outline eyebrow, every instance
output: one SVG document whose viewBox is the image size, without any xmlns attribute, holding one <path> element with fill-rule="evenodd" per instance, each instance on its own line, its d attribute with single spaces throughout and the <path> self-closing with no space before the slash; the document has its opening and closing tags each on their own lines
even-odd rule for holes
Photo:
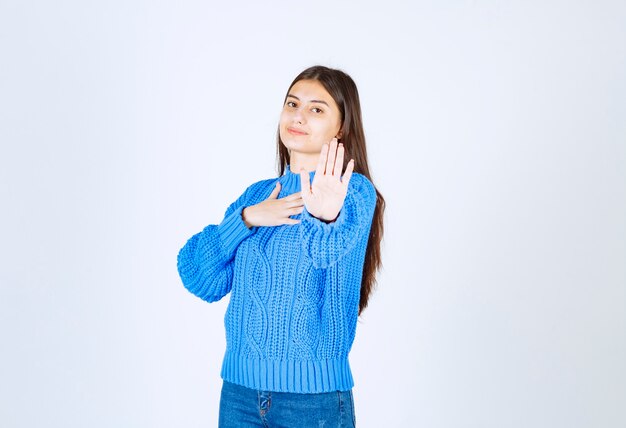
<svg viewBox="0 0 626 428">
<path fill-rule="evenodd" d="M 325 105 L 329 107 L 329 105 L 326 101 L 320 100 L 310 100 L 310 102 L 315 103 L 320 103 Z M 301 100 L 296 96 L 291 94 L 288 94 L 288 97 L 290 97 L 294 98 L 299 101 Z"/>
</svg>

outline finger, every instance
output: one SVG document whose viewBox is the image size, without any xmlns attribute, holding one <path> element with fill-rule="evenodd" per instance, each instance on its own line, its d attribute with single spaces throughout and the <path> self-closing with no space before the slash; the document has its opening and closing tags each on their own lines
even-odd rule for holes
<svg viewBox="0 0 626 428">
<path fill-rule="evenodd" d="M 348 163 L 346 169 L 346 170 L 342 178 L 342 183 L 346 189 L 347 189 L 349 181 L 352 175 L 354 168 L 354 163 L 355 163 L 354 159 L 351 159 Z"/>
<path fill-rule="evenodd" d="M 335 162 L 335 166 L 333 174 L 334 176 L 341 177 L 343 166 L 344 155 L 345 151 L 344 147 L 342 143 L 339 143 L 337 153 L 337 157 Z"/>
<path fill-rule="evenodd" d="M 330 143 L 328 158 L 326 166 L 326 174 L 331 175 L 335 174 L 334 173 L 334 169 L 336 156 L 337 146 L 337 139 L 333 138 Z"/>
<path fill-rule="evenodd" d="M 308 193 L 310 193 L 310 181 L 309 172 L 307 171 L 303 168 L 302 167 L 300 172 L 301 182 L 301 193 L 304 197 L 305 192 L 308 196 Z"/>
<path fill-rule="evenodd" d="M 268 198 L 269 199 L 276 199 L 276 198 L 280 191 L 280 182 L 277 182 L 275 187 Z"/>
<path fill-rule="evenodd" d="M 304 200 L 302 199 L 304 198 L 297 198 L 299 199 L 288 200 L 284 200 L 284 202 L 285 206 L 289 207 L 298 206 L 302 205 Z"/>
<path fill-rule="evenodd" d="M 285 219 L 286 223 L 283 224 L 287 224 L 294 225 L 300 223 L 300 220 L 294 219 Z"/>
<path fill-rule="evenodd" d="M 301 191 L 293 193 L 292 194 L 287 196 L 283 198 L 284 200 L 289 201 L 300 199 L 302 197 L 301 195 Z"/>
<path fill-rule="evenodd" d="M 323 176 L 325 172 L 327 158 L 329 146 L 326 142 L 322 147 L 318 161 L 318 163 L 315 175 L 318 176 Z"/>
</svg>

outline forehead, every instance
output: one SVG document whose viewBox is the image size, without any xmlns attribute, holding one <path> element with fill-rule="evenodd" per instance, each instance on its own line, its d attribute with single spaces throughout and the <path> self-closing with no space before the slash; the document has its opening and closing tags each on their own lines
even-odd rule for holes
<svg viewBox="0 0 626 428">
<path fill-rule="evenodd" d="M 336 104 L 334 100 L 321 83 L 315 80 L 301 80 L 296 82 L 289 91 L 288 95 L 294 95 L 302 102 L 307 102 L 317 100 L 324 101 L 330 105 L 336 107 Z"/>
</svg>

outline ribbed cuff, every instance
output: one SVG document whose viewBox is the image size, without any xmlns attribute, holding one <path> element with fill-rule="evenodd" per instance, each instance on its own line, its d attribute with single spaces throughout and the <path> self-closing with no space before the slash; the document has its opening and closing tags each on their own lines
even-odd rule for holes
<svg viewBox="0 0 626 428">
<path fill-rule="evenodd" d="M 346 215 L 346 208 L 347 207 L 343 206 L 336 219 L 332 222 L 328 223 L 323 221 L 309 213 L 305 206 L 301 214 L 302 215 L 301 220 L 309 221 L 323 228 L 327 228 L 327 229 L 339 227 L 344 223 Z"/>
<path fill-rule="evenodd" d="M 288 360 L 282 361 L 249 359 L 227 351 L 222 364 L 221 376 L 224 380 L 254 389 L 279 392 L 312 393 L 330 392 L 338 390 L 343 391 L 351 389 L 354 385 L 352 374 L 347 357 L 333 360 Z"/>
<path fill-rule="evenodd" d="M 243 240 L 255 232 L 256 227 L 248 228 L 245 224 L 242 217 L 242 212 L 245 207 L 241 206 L 224 219 L 218 226 L 218 232 L 225 252 L 228 259 L 232 258 L 236 249 Z"/>
</svg>

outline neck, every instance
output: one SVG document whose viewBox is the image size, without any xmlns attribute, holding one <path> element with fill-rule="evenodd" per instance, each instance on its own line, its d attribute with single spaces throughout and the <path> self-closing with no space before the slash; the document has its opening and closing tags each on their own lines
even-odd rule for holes
<svg viewBox="0 0 626 428">
<path fill-rule="evenodd" d="M 308 172 L 312 172 L 316 170 L 319 159 L 320 153 L 312 154 L 308 154 L 297 152 L 292 150 L 289 163 L 291 168 L 292 172 L 297 174 L 300 173 L 301 168 L 303 168 Z"/>
</svg>

